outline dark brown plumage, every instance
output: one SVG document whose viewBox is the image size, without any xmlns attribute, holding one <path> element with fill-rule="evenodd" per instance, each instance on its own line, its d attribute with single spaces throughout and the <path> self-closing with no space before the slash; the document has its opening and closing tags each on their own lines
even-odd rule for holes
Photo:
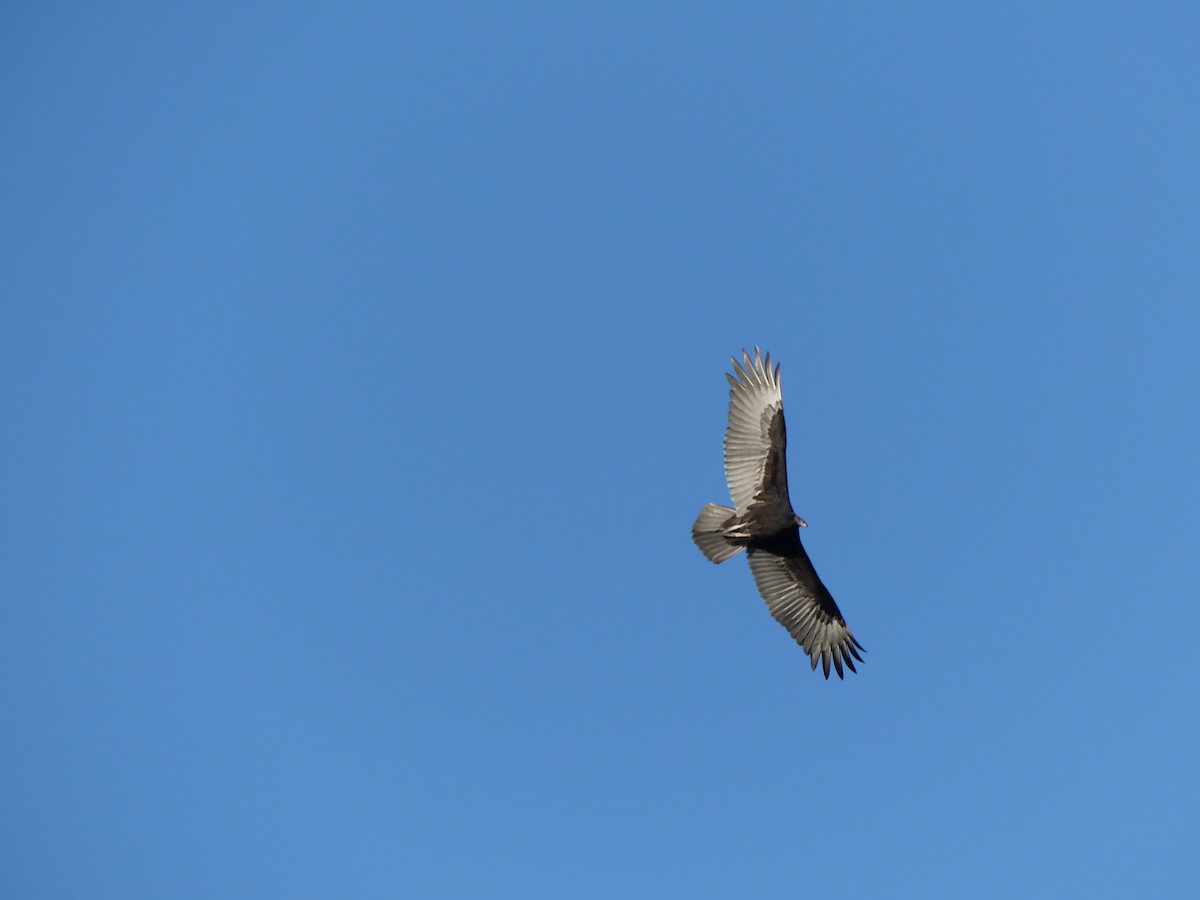
<svg viewBox="0 0 1200 900">
<path fill-rule="evenodd" d="M 744 350 L 741 362 L 732 358 L 735 374 L 726 375 L 731 387 L 727 429 L 724 440 L 725 473 L 734 508 L 708 503 L 700 512 L 691 530 L 694 541 L 707 558 L 718 564 L 744 550 L 757 586 L 771 613 L 809 655 L 814 671 L 819 661 L 828 680 L 831 665 L 841 679 L 844 666 L 856 672 L 853 660 L 863 661 L 858 651 L 864 650 L 851 633 L 834 600 L 820 580 L 799 538 L 799 528 L 807 525 L 792 509 L 788 492 L 786 464 L 786 433 L 778 366 L 772 367 L 769 353 L 764 359 L 756 346 L 753 358 Z"/>
</svg>

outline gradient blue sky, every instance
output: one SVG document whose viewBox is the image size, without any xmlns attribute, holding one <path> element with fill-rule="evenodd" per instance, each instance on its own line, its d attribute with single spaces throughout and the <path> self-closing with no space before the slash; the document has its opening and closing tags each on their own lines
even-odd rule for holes
<svg viewBox="0 0 1200 900">
<path fill-rule="evenodd" d="M 360 4 L 8 4 L 0 18 L 1 388 L 4 408 L 0 662 L 0 892 L 10 898 L 1197 896 L 1200 730 L 1196 677 L 1200 324 L 1200 8 L 1187 3 Z M 687 534 L 701 504 L 726 498 L 721 466 L 728 355 L 757 342 L 782 362 L 793 492 L 811 555 L 868 653 L 858 675 L 827 683 L 767 614 L 743 562 L 708 565 Z"/>
</svg>

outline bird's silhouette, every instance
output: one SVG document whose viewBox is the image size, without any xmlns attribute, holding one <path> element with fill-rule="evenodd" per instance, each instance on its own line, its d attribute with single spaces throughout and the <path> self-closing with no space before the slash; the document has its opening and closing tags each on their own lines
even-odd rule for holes
<svg viewBox="0 0 1200 900">
<path fill-rule="evenodd" d="M 856 672 L 853 660 L 863 661 L 858 651 L 864 649 L 854 638 L 832 596 L 820 580 L 799 538 L 799 528 L 808 524 L 793 511 L 788 492 L 786 461 L 786 433 L 778 364 L 772 368 L 769 352 L 764 358 L 756 346 L 753 358 L 743 349 L 741 362 L 731 358 L 735 372 L 726 376 L 731 386 L 727 427 L 724 440 L 724 466 L 733 508 L 710 503 L 702 508 L 691 530 L 695 543 L 708 559 L 718 564 L 744 550 L 759 591 L 772 614 L 809 655 L 814 671 L 819 661 L 828 680 L 831 667 L 843 678 L 843 666 Z"/>
</svg>

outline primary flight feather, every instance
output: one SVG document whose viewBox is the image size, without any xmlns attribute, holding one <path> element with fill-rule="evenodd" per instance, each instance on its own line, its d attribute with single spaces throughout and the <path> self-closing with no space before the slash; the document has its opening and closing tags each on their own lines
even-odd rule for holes
<svg viewBox="0 0 1200 900">
<path fill-rule="evenodd" d="M 832 666 L 840 678 L 844 667 L 856 672 L 853 660 L 863 661 L 858 651 L 864 650 L 851 633 L 834 600 L 818 576 L 799 538 L 799 529 L 807 524 L 793 512 L 788 492 L 786 462 L 786 435 L 778 363 L 772 368 L 769 352 L 764 358 L 756 346 L 753 358 L 743 349 L 742 360 L 732 359 L 734 373 L 726 376 L 731 386 L 728 420 L 724 441 L 725 473 L 734 508 L 708 503 L 700 512 L 692 528 L 693 540 L 706 557 L 717 564 L 745 549 L 752 574 L 768 609 L 809 655 L 813 670 L 820 661 L 826 679 Z"/>
</svg>

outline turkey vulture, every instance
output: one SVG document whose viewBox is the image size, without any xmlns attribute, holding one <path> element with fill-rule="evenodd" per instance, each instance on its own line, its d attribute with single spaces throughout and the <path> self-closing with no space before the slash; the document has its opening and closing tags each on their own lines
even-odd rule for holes
<svg viewBox="0 0 1200 900">
<path fill-rule="evenodd" d="M 800 540 L 798 528 L 808 524 L 794 513 L 789 499 L 786 469 L 786 436 L 778 363 L 773 369 L 769 352 L 764 359 L 756 346 L 753 360 L 744 349 L 741 363 L 731 358 L 736 374 L 726 375 L 731 386 L 728 423 L 724 439 L 725 473 L 734 508 L 709 503 L 702 508 L 691 530 L 695 543 L 709 560 L 719 564 L 745 548 L 751 572 L 770 612 L 810 656 L 812 670 L 820 660 L 827 680 L 832 666 L 842 679 L 843 665 L 856 672 L 853 660 L 863 661 L 858 651 L 865 650 L 854 638 L 830 593 L 820 580 Z"/>
</svg>

